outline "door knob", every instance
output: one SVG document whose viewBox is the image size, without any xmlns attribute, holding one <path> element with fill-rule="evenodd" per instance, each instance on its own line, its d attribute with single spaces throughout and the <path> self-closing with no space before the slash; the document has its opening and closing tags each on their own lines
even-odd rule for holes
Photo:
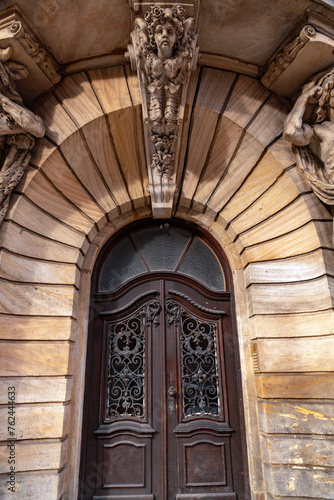
<svg viewBox="0 0 334 500">
<path fill-rule="evenodd" d="M 170 387 L 168 391 L 168 396 L 173 399 L 177 398 L 176 397 L 176 392 L 174 388 L 172 387 Z"/>
</svg>

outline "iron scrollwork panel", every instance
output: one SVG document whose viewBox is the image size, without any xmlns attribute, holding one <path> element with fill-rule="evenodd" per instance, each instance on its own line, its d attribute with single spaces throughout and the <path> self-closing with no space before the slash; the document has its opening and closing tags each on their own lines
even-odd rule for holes
<svg viewBox="0 0 334 500">
<path fill-rule="evenodd" d="M 107 375 L 107 392 L 106 421 L 124 417 L 133 417 L 140 419 L 146 419 L 146 388 L 147 384 L 146 359 L 147 327 L 151 325 L 158 326 L 161 307 L 159 300 L 151 300 L 133 314 L 119 321 L 108 323 L 108 352 Z"/>
<path fill-rule="evenodd" d="M 217 340 L 217 322 L 206 320 L 191 314 L 179 304 L 171 299 L 167 299 L 166 306 L 167 324 L 175 324 L 179 329 L 179 342 L 181 369 L 182 389 L 182 411 L 184 417 L 197 416 L 208 416 L 222 418 L 221 387 L 218 365 Z"/>
</svg>

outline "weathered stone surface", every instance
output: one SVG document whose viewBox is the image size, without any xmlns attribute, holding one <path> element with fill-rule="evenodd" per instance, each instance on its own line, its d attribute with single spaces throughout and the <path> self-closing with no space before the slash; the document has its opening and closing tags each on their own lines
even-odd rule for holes
<svg viewBox="0 0 334 500">
<path fill-rule="evenodd" d="M 36 114 L 43 119 L 46 129 L 46 136 L 57 144 L 61 144 L 64 140 L 77 130 L 75 123 L 71 119 L 68 114 L 58 101 L 55 96 L 49 94 L 49 95 L 41 97 L 36 104 L 32 107 Z"/>
<path fill-rule="evenodd" d="M 329 309 L 332 307 L 332 303 L 328 288 L 328 278 L 325 276 L 307 282 L 280 284 L 253 284 L 248 289 L 248 295 L 250 303 L 250 315 L 257 314 L 293 313 L 296 312 L 305 313 L 309 312 Z"/>
<path fill-rule="evenodd" d="M 286 373 L 276 373 L 274 374 L 261 374 L 256 376 L 255 379 L 258 397 L 268 399 L 275 399 L 279 398 L 288 399 L 334 399 L 334 373 L 306 373 L 302 374 Z"/>
<path fill-rule="evenodd" d="M 12 500 L 14 495 L 25 499 L 23 500 L 50 499 L 54 499 L 58 498 L 59 492 L 59 487 L 62 490 L 63 473 L 38 471 L 34 472 L 18 473 L 16 476 L 16 491 L 14 494 L 7 490 L 6 480 L 8 476 L 1 476 L 0 485 L 0 495 L 2 500 Z"/>
<path fill-rule="evenodd" d="M 9 314 L 43 315 L 48 316 L 54 315 L 57 316 L 72 316 L 73 302 L 75 290 L 74 286 L 62 285 L 57 286 L 53 285 L 45 286 L 39 285 L 2 282 L 2 293 L 0 297 L 0 311 Z"/>
<path fill-rule="evenodd" d="M 88 73 L 92 87 L 96 94 L 104 113 L 108 114 L 125 107 L 130 107 L 132 103 L 127 85 L 127 80 L 122 66 L 116 66 L 107 68 L 88 71 Z M 134 73 L 131 74 L 133 80 L 137 83 L 137 80 Z"/>
<path fill-rule="evenodd" d="M 108 127 L 105 119 L 100 119 L 92 121 L 84 127 L 84 132 L 87 143 L 102 176 L 100 182 L 104 182 L 107 186 L 114 203 L 120 207 L 122 211 L 130 210 L 131 205 L 127 185 L 122 174 L 113 139 Z"/>
<path fill-rule="evenodd" d="M 263 436 L 262 441 L 263 459 L 268 463 L 275 465 L 283 464 L 296 465 L 309 465 L 329 467 L 334 467 L 334 438 L 331 438 L 322 436 L 318 437 L 314 436 L 302 436 L 298 435 L 290 436 Z"/>
<path fill-rule="evenodd" d="M 72 379 L 63 377 L 14 377 L 12 376 L 8 378 L 0 378 L 0 404 L 8 404 L 8 386 L 15 387 L 15 400 L 17 404 L 26 403 L 59 402 L 65 402 L 71 400 Z"/>
<path fill-rule="evenodd" d="M 100 171 L 92 156 L 86 140 L 83 138 L 81 133 L 78 131 L 62 143 L 61 149 L 63 154 L 71 168 L 81 183 L 99 208 L 106 213 L 115 208 L 115 203 L 110 195 L 110 193 L 102 179 L 102 176 Z M 79 185 L 78 181 L 75 182 Z"/>
<path fill-rule="evenodd" d="M 92 219 L 92 222 L 96 222 L 103 217 L 103 209 L 97 205 L 93 198 L 89 193 L 88 189 L 83 185 L 75 174 L 71 166 L 67 164 L 66 160 L 60 152 L 56 150 L 48 159 L 43 166 L 43 171 L 47 177 L 63 195 L 81 210 L 85 214 Z M 82 164 L 78 168 L 82 169 Z"/>
<path fill-rule="evenodd" d="M 66 420 L 69 415 L 70 405 L 54 404 L 16 405 L 15 410 L 15 435 L 18 440 L 23 439 L 35 439 L 62 438 L 66 435 L 69 422 Z M 6 441 L 8 437 L 7 425 L 8 421 L 8 408 L 3 406 L 0 410 L 0 418 L 1 424 L 0 437 L 1 441 Z"/>
<path fill-rule="evenodd" d="M 76 284 L 77 272 L 77 267 L 73 264 L 63 264 L 29 259 L 28 257 L 23 257 L 12 254 L 4 250 L 0 251 L 0 277 L 12 281 L 57 284 Z"/>
<path fill-rule="evenodd" d="M 221 213 L 222 217 L 229 221 L 238 216 L 261 196 L 268 188 L 276 182 L 282 173 L 282 166 L 276 159 L 271 152 L 267 152 L 258 164 L 254 170 L 245 181 L 224 208 Z"/>
<path fill-rule="evenodd" d="M 9 342 L 3 343 L 2 348 L 0 371 L 0 376 L 43 376 L 72 375 L 73 361 L 71 354 L 72 348 L 71 344 L 64 342 L 55 343 L 47 342 L 25 342 Z"/>
<path fill-rule="evenodd" d="M 223 179 L 219 186 L 213 194 L 211 199 L 207 203 L 208 207 L 215 211 L 220 211 L 231 198 L 233 194 L 237 191 L 240 185 L 244 182 L 263 153 L 265 149 L 265 146 L 247 130 L 243 136 L 242 134 L 242 140 L 234 152 Z"/>
<path fill-rule="evenodd" d="M 309 222 L 308 224 L 292 232 L 258 244 L 254 246 L 246 248 L 242 255 L 242 261 L 245 266 L 250 262 L 268 260 L 273 260 L 281 258 L 285 258 L 310 252 L 320 247 L 319 234 L 315 226 L 314 222 Z"/>
<path fill-rule="evenodd" d="M 43 259 L 53 261 L 72 263 L 77 263 L 79 252 L 78 248 L 71 247 L 41 236 L 39 236 L 20 227 L 11 222 L 4 222 L 2 225 L 2 230 L 0 236 L 0 244 L 6 249 L 24 256 Z"/>
<path fill-rule="evenodd" d="M 203 172 L 201 181 L 197 188 L 196 192 L 194 193 L 195 207 L 199 209 L 199 205 L 204 206 L 214 190 L 217 184 L 228 168 L 229 163 L 235 151 L 242 134 L 243 129 L 237 124 L 228 119 L 224 116 L 220 119 L 219 127 L 214 136 L 214 142 L 209 149 L 204 164 L 200 166 Z M 193 170 L 196 164 L 194 162 L 189 164 L 189 168 L 195 182 L 198 182 L 198 172 Z M 194 146 L 193 156 L 198 156 L 198 148 Z M 204 134 L 202 128 L 201 141 L 205 140 Z"/>
<path fill-rule="evenodd" d="M 284 175 L 278 179 L 276 183 L 257 200 L 249 208 L 233 221 L 233 228 L 238 234 L 251 228 L 257 224 L 272 216 L 285 207 L 290 203 L 295 200 L 298 195 L 297 191 L 291 180 L 287 175 Z M 272 203 L 274 199 L 276 203 Z"/>
<path fill-rule="evenodd" d="M 332 372 L 334 364 L 334 335 L 326 337 L 305 338 L 291 339 L 274 339 L 258 340 L 257 347 L 260 371 L 265 372 L 315 372 L 319 371 L 326 372 Z"/>
<path fill-rule="evenodd" d="M 67 439 L 61 441 L 57 439 L 52 440 L 48 439 L 42 439 L 37 442 L 31 441 L 20 441 L 18 439 L 15 443 L 16 459 L 15 468 L 16 466 L 16 472 L 40 470 L 56 470 L 62 467 L 66 461 Z M 8 443 L 0 443 L 0 474 L 6 474 L 8 471 Z"/>
<path fill-rule="evenodd" d="M 303 226 L 313 219 L 327 219 L 329 215 L 327 209 L 322 205 L 320 203 L 313 207 L 312 212 L 308 206 L 308 202 L 310 201 L 311 193 L 298 198 L 286 207 L 266 220 L 256 225 L 240 235 L 239 237 L 243 247 L 249 247 L 261 243 L 261 242 L 271 240 L 282 235 L 289 233 Z M 232 226 L 235 230 L 233 223 Z"/>
<path fill-rule="evenodd" d="M 86 234 L 91 228 L 93 224 L 93 220 L 89 216 L 82 212 L 80 208 L 75 205 L 72 199 L 67 198 L 63 193 L 59 192 L 55 186 L 44 175 L 39 172 L 29 184 L 25 190 L 25 193 L 28 198 L 39 207 L 61 221 L 73 227 L 73 228 Z"/>
<path fill-rule="evenodd" d="M 242 75 L 238 75 L 238 78 L 228 101 L 224 115 L 225 116 L 239 125 L 240 127 L 245 128 L 253 118 L 256 113 L 269 95 L 268 91 L 258 80 Z"/>
<path fill-rule="evenodd" d="M 290 497 L 301 496 L 310 500 L 319 498 L 333 500 L 334 469 L 321 467 L 305 467 L 300 465 L 296 465 L 288 467 L 280 466 L 271 466 L 265 465 L 265 474 L 267 487 L 272 494 L 286 497 L 287 493 L 290 493 Z"/>
<path fill-rule="evenodd" d="M 212 140 L 219 120 L 219 116 L 230 89 L 235 78 L 235 75 L 217 70 L 204 69 L 202 74 L 201 83 L 192 118 L 191 133 L 189 140 L 188 156 L 185 169 L 185 173 L 182 196 L 186 199 L 191 200 L 196 190 L 200 174 L 206 162 Z M 225 143 L 225 154 L 227 154 L 227 158 L 231 155 L 236 144 L 233 139 L 226 136 L 226 131 L 223 124 L 218 131 L 224 139 Z M 233 129 L 238 130 L 241 134 L 241 127 L 234 125 Z M 216 172 L 216 178 L 218 178 L 222 173 Z M 215 170 L 213 166 L 211 175 L 214 175 Z M 231 128 L 234 124 L 225 119 L 225 122 L 231 123 Z M 207 124 L 203 129 L 203 123 Z"/>
<path fill-rule="evenodd" d="M 77 73 L 63 79 L 61 86 L 57 87 L 55 92 L 61 104 L 78 128 L 95 119 L 102 115 L 102 110 L 90 83 L 85 73 Z"/>
<path fill-rule="evenodd" d="M 85 237 L 84 233 L 66 224 L 62 224 L 62 222 L 56 218 L 52 217 L 52 210 L 49 205 L 49 214 L 40 209 L 24 197 L 19 196 L 11 201 L 15 202 L 12 206 L 10 212 L 11 220 L 14 222 L 36 234 L 49 238 L 58 242 L 63 243 L 72 247 L 81 248 Z"/>
<path fill-rule="evenodd" d="M 293 258 L 267 262 L 250 263 L 245 270 L 246 284 L 249 285 L 252 283 L 270 283 L 293 282 L 308 280 L 316 278 L 326 273 L 323 250 L 316 250 L 316 251 L 306 255 L 297 256 Z"/>
<path fill-rule="evenodd" d="M 251 318 L 251 322 L 254 326 L 256 337 L 273 337 L 301 337 L 333 334 L 334 330 L 333 326 L 334 322 L 334 312 L 331 308 L 330 310 L 318 312 L 308 312 L 300 314 L 264 315 L 258 315 Z"/>
<path fill-rule="evenodd" d="M 334 404 L 330 403 L 311 402 L 303 401 L 284 401 L 259 401 L 259 412 L 260 426 L 263 431 L 267 433 L 277 434 L 301 434 L 305 433 L 309 434 L 320 435 L 324 434 L 333 435 L 334 409 Z"/>
<path fill-rule="evenodd" d="M 7 315 L 0 315 L 0 339 L 5 340 L 68 340 L 73 337 L 73 319 L 64 317 L 39 317 Z"/>
</svg>

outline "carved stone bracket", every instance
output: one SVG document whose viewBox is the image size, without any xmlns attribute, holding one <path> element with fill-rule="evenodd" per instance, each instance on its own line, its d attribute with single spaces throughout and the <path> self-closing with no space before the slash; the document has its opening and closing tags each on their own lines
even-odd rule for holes
<svg viewBox="0 0 334 500">
<path fill-rule="evenodd" d="M 297 34 L 291 35 L 289 42 L 279 49 L 276 55 L 269 65 L 267 70 L 261 78 L 261 82 L 267 87 L 282 96 L 291 97 L 298 91 L 306 80 L 314 73 L 322 70 L 334 64 L 334 51 L 333 26 L 321 16 L 313 13 L 308 19 L 308 21 Z"/>
<path fill-rule="evenodd" d="M 55 70 L 45 52 L 23 27 L 21 21 L 17 20 L 15 14 L 6 18 L 6 22 L 0 19 L 0 225 L 5 216 L 8 208 L 11 193 L 21 179 L 30 161 L 31 153 L 35 143 L 35 137 L 43 137 L 45 129 L 42 119 L 29 110 L 23 103 L 22 95 L 16 88 L 16 82 L 27 78 L 30 70 L 14 56 L 19 54 L 18 45 L 23 48 L 26 54 L 46 71 L 50 78 L 56 78 Z"/>
<path fill-rule="evenodd" d="M 17 7 L 14 7 L 2 12 L 0 16 L 0 48 L 5 49 L 3 48 L 12 47 L 12 59 L 26 67 L 28 71 L 28 76 L 24 81 L 24 85 L 18 83 L 17 87 L 24 100 L 29 100 L 46 91 L 53 87 L 61 78 L 60 74 L 57 72 L 58 66 L 52 56 L 41 44 L 28 25 L 22 14 Z"/>
<path fill-rule="evenodd" d="M 310 39 L 316 35 L 316 29 L 311 25 L 305 25 L 301 30 L 298 36 L 291 41 L 278 53 L 266 72 L 262 77 L 261 82 L 266 86 L 270 88 L 282 74 L 297 56 L 300 51 L 310 40 Z"/>
<path fill-rule="evenodd" d="M 197 65 L 199 49 L 196 45 L 195 20 L 191 17 L 186 18 L 185 9 L 179 5 L 164 8 L 155 5 L 145 12 L 144 18 L 136 17 L 127 56 L 130 60 L 132 69 L 137 72 L 142 102 L 147 163 L 148 167 L 149 184 L 148 188 L 151 195 L 153 216 L 157 218 L 169 218 L 172 214 L 173 203 L 176 192 L 176 177 L 178 166 L 178 159 L 180 144 L 180 132 L 184 114 L 184 109 L 190 73 Z"/>
</svg>

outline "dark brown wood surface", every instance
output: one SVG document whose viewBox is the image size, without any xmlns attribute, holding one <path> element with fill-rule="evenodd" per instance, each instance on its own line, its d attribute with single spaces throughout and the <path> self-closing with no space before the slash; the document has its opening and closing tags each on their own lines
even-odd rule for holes
<svg viewBox="0 0 334 500">
<path fill-rule="evenodd" d="M 237 376 L 235 349 L 231 320 L 231 307 L 229 293 L 219 294 L 206 291 L 199 285 L 167 273 L 152 276 L 150 280 L 136 280 L 113 299 L 107 294 L 96 294 L 94 302 L 94 320 L 92 326 L 88 353 L 85 412 L 85 426 L 83 438 L 82 473 L 80 498 L 139 499 L 230 499 L 234 498 L 245 499 L 244 471 L 239 406 L 241 398 Z M 105 418 L 106 396 L 106 371 L 108 351 L 107 338 L 107 325 L 134 314 L 152 299 L 159 301 L 161 306 L 157 325 L 151 324 L 146 326 L 146 397 L 144 418 L 138 418 L 122 416 L 108 422 Z M 168 322 L 165 308 L 167 299 L 172 300 L 195 318 L 217 324 L 217 351 L 221 391 L 221 416 L 199 415 L 184 417 L 182 410 L 181 358 L 179 345 L 180 325 L 176 321 Z"/>
</svg>

